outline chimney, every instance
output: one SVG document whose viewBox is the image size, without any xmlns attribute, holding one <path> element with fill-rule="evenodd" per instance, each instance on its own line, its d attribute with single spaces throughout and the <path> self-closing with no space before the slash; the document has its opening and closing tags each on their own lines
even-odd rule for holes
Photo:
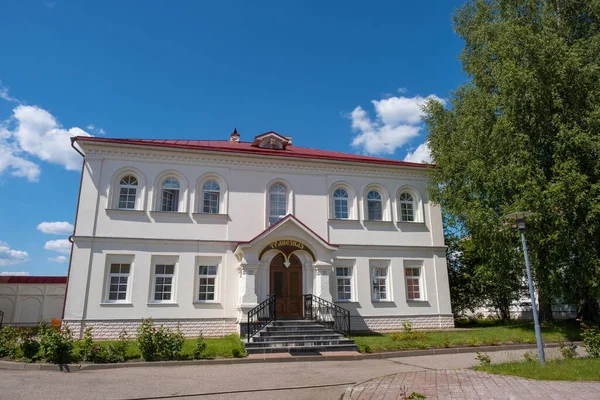
<svg viewBox="0 0 600 400">
<path fill-rule="evenodd" d="M 234 128 L 234 132 L 230 135 L 230 142 L 239 142 L 240 138 L 240 134 L 238 133 L 236 128 Z"/>
</svg>

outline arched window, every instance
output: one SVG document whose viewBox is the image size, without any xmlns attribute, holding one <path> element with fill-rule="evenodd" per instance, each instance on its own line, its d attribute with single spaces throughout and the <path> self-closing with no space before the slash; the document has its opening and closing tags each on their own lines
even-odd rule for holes
<svg viewBox="0 0 600 400">
<path fill-rule="evenodd" d="M 349 198 L 348 193 L 344 188 L 339 188 L 334 191 L 333 201 L 334 203 L 334 218 L 339 219 L 349 219 Z"/>
<path fill-rule="evenodd" d="M 213 180 L 209 180 L 204 183 L 203 188 L 203 207 L 202 212 L 209 214 L 219 214 L 220 196 L 221 187 L 217 181 Z"/>
<path fill-rule="evenodd" d="M 119 194 L 118 209 L 136 209 L 136 200 L 138 184 L 138 181 L 136 177 L 131 175 L 127 175 L 122 178 L 121 179 L 119 184 L 120 188 Z"/>
<path fill-rule="evenodd" d="M 162 186 L 161 207 L 161 211 L 175 212 L 178 211 L 180 185 L 178 180 L 174 178 L 168 178 L 163 182 Z"/>
<path fill-rule="evenodd" d="M 400 222 L 415 222 L 414 208 L 415 210 L 413 197 L 409 192 L 404 192 L 399 195 L 400 211 Z"/>
<path fill-rule="evenodd" d="M 368 192 L 367 197 L 367 208 L 368 220 L 375 221 L 381 221 L 383 218 L 383 200 L 381 194 L 377 191 L 372 190 Z"/>
<path fill-rule="evenodd" d="M 286 187 L 281 184 L 273 184 L 269 190 L 269 225 L 272 225 L 287 215 L 287 191 Z"/>
</svg>

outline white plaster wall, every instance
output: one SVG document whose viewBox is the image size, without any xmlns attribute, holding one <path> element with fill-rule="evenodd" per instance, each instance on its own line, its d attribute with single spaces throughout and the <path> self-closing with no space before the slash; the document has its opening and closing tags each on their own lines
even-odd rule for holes
<svg viewBox="0 0 600 400">
<path fill-rule="evenodd" d="M 12 324 L 17 325 L 35 325 L 42 320 L 61 319 L 65 295 L 66 284 L 57 284 L 45 283 L 41 284 L 23 283 L 0 283 L 0 310 L 4 312 L 3 324 L 6 325 Z"/>
</svg>

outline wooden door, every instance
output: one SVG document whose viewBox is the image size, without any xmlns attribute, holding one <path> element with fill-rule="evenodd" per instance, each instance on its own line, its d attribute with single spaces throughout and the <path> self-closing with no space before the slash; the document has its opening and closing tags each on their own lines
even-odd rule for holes
<svg viewBox="0 0 600 400">
<path fill-rule="evenodd" d="M 302 298 L 302 267 L 298 258 L 294 255 L 290 255 L 290 265 L 286 268 L 284 264 L 284 258 L 282 254 L 278 254 L 271 262 L 270 267 L 270 293 L 276 294 L 276 309 L 277 319 L 293 319 L 302 318 L 302 309 L 303 305 Z"/>
</svg>

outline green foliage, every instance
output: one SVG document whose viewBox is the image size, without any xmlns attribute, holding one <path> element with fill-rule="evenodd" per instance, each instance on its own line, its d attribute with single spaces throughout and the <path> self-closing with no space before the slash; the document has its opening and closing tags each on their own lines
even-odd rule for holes
<svg viewBox="0 0 600 400">
<path fill-rule="evenodd" d="M 576 352 L 577 347 L 572 341 L 570 344 L 566 344 L 563 340 L 557 342 L 559 350 L 564 359 L 572 359 L 577 357 L 578 356 L 577 351 Z"/>
<path fill-rule="evenodd" d="M 476 366 L 474 369 L 494 374 L 499 374 L 517 376 L 530 379 L 549 380 L 572 381 L 600 381 L 600 358 L 573 358 L 575 359 L 552 360 L 547 360 L 546 365 L 542 365 L 538 362 L 515 362 L 499 364 L 494 364 L 486 366 Z"/>
<path fill-rule="evenodd" d="M 34 361 L 37 359 L 37 356 L 40 349 L 40 343 L 33 337 L 33 333 L 28 330 L 22 330 L 19 345 L 24 357 L 29 360 Z"/>
<path fill-rule="evenodd" d="M 19 334 L 19 330 L 16 328 L 11 326 L 7 326 L 0 330 L 0 357 L 7 357 L 15 358 L 19 349 L 18 342 Z"/>
<path fill-rule="evenodd" d="M 402 323 L 402 327 L 403 333 L 408 334 L 410 334 L 412 331 L 412 322 L 411 322 L 407 320 L 403 320 Z"/>
<path fill-rule="evenodd" d="M 151 319 L 143 319 L 138 329 L 137 342 L 143 358 L 147 361 L 162 360 L 173 360 L 179 358 L 184 344 L 184 338 L 179 327 L 174 331 L 161 325 L 158 329 L 154 327 L 154 321 Z"/>
<path fill-rule="evenodd" d="M 584 320 L 580 320 L 581 330 L 581 335 L 583 344 L 589 357 L 600 357 L 600 328 L 597 326 L 589 326 L 582 321 Z"/>
<path fill-rule="evenodd" d="M 527 352 L 523 354 L 523 357 L 526 362 L 533 362 L 537 358 L 536 356 L 532 356 L 531 353 Z"/>
<path fill-rule="evenodd" d="M 79 350 L 79 356 L 78 358 L 82 361 L 89 362 L 93 362 L 94 357 L 93 354 L 95 352 L 94 347 L 94 343 L 92 331 L 92 327 L 88 327 L 84 332 L 82 341 L 78 342 L 77 346 Z"/>
<path fill-rule="evenodd" d="M 400 388 L 399 399 L 402 400 L 419 400 L 426 399 L 428 398 L 424 395 L 420 393 L 416 392 L 412 392 L 408 395 L 408 387 L 404 386 Z"/>
<path fill-rule="evenodd" d="M 202 334 L 202 332 L 199 337 L 196 339 L 196 343 L 193 352 L 193 358 L 196 359 L 200 359 L 205 358 L 206 343 Z"/>
<path fill-rule="evenodd" d="M 67 364 L 72 358 L 72 351 L 74 346 L 72 333 L 68 326 L 64 325 L 60 327 L 56 326 L 47 327 L 42 321 L 38 328 L 38 333 L 40 345 L 40 352 L 43 359 L 50 363 L 59 364 Z"/>
<path fill-rule="evenodd" d="M 476 352 L 476 358 L 482 367 L 483 366 L 489 365 L 491 364 L 491 360 L 490 356 L 486 353 L 484 353 Z"/>
<path fill-rule="evenodd" d="M 428 141 L 436 168 L 431 168 L 430 198 L 442 206 L 448 233 L 456 234 L 461 242 L 472 244 L 467 253 L 455 252 L 456 266 L 449 257 L 452 300 L 459 299 L 458 309 L 473 305 L 477 299 L 455 285 L 461 282 L 499 310 L 501 317 L 508 318 L 507 305 L 518 297 L 524 272 L 518 231 L 504 222 L 502 216 L 512 211 L 529 210 L 537 213 L 527 221 L 527 238 L 533 273 L 538 292 L 542 319 L 551 318 L 550 303 L 558 298 L 579 307 L 579 311 L 588 321 L 598 317 L 600 262 L 600 150 L 600 7 L 599 1 L 470 0 L 454 16 L 454 28 L 465 44 L 460 60 L 470 81 L 454 90 L 447 106 L 431 99 L 424 109 L 424 120 L 429 130 Z"/>
</svg>

